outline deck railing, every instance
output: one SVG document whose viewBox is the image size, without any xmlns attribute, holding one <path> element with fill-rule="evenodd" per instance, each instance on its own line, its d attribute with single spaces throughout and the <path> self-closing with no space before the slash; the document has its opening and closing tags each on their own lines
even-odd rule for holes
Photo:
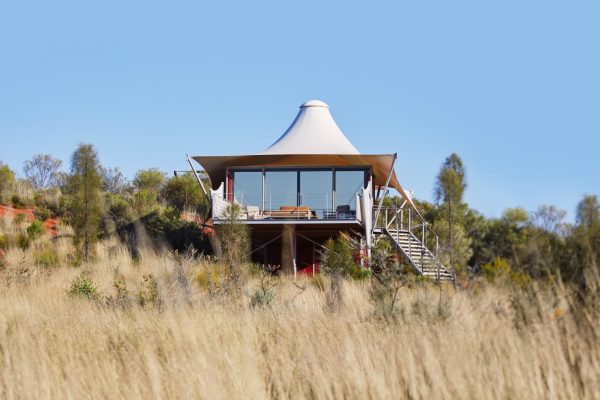
<svg viewBox="0 0 600 400">
<path fill-rule="evenodd" d="M 328 220 L 361 220 L 360 203 L 360 196 L 356 193 L 351 194 L 345 193 L 315 193 L 304 192 L 300 193 L 276 193 L 254 194 L 235 193 L 232 197 L 232 203 L 237 204 L 237 211 L 232 218 L 236 220 Z M 215 221 L 232 219 L 230 208 L 230 202 L 224 199 L 221 194 L 213 193 L 213 217 Z"/>
<path fill-rule="evenodd" d="M 437 257 L 439 256 L 439 237 L 433 229 L 429 225 L 420 214 L 410 207 L 387 206 L 382 208 L 377 221 L 375 221 L 376 215 L 376 209 L 373 214 L 374 222 L 375 229 L 384 229 L 398 232 L 405 231 L 409 232 L 429 249 L 432 249 L 431 253 Z"/>
</svg>

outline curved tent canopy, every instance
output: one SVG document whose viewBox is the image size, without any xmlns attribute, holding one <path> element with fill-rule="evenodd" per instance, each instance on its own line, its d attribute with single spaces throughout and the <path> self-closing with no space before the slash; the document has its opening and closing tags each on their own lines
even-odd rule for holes
<svg viewBox="0 0 600 400">
<path fill-rule="evenodd" d="M 271 166 L 286 167 L 317 167 L 321 166 L 346 167 L 352 166 L 361 167 L 372 167 L 374 186 L 384 186 L 394 161 L 394 154 L 360 154 L 340 129 L 331 115 L 327 104 L 318 100 L 311 100 L 304 103 L 295 119 L 285 133 L 272 145 L 261 153 L 250 155 L 212 156 L 197 156 L 191 157 L 203 167 L 211 179 L 212 185 L 215 190 L 225 181 L 226 167 L 267 167 Z M 412 201 L 400 184 L 393 170 L 389 183 L 389 187 L 394 188 L 414 207 Z"/>
</svg>

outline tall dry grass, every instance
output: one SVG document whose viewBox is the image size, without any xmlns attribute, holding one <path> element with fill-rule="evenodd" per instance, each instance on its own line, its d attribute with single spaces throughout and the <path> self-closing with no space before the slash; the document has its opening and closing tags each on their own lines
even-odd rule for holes
<svg viewBox="0 0 600 400">
<path fill-rule="evenodd" d="M 276 297 L 267 307 L 250 307 L 250 299 L 260 285 L 260 275 L 247 275 L 238 302 L 218 290 L 222 277 L 209 262 L 164 254 L 143 253 L 140 262 L 132 262 L 124 248 L 113 242 L 102 243 L 97 261 L 77 268 L 68 265 L 69 243 L 54 243 L 61 264 L 56 267 L 35 267 L 29 251 L 11 249 L 7 256 L 9 264 L 0 274 L 0 399 L 63 398 L 217 398 L 358 398 L 362 399 L 441 398 L 513 399 L 596 398 L 600 396 L 600 351 L 597 320 L 585 313 L 576 313 L 568 290 L 555 286 L 522 294 L 506 288 L 483 285 L 475 289 L 459 290 L 429 286 L 401 290 L 396 321 L 379 319 L 369 296 L 370 282 L 343 282 L 343 304 L 339 312 L 326 312 L 324 292 L 318 282 L 282 278 L 275 287 Z M 83 272 L 97 284 L 100 295 L 97 301 L 66 294 L 70 283 Z M 158 301 L 143 307 L 138 304 L 139 293 L 149 273 L 156 284 Z M 120 290 L 121 297 L 117 299 L 116 276 Z"/>
</svg>

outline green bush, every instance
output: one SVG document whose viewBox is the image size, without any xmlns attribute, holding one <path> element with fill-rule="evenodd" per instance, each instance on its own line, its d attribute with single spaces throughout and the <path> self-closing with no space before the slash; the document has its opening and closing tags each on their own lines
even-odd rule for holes
<svg viewBox="0 0 600 400">
<path fill-rule="evenodd" d="M 33 255 L 34 264 L 38 266 L 45 267 L 47 268 L 57 266 L 59 265 L 59 259 L 58 255 L 54 249 L 50 248 L 43 248 L 43 249 L 35 251 Z"/>
<path fill-rule="evenodd" d="M 52 212 L 47 206 L 43 205 L 38 205 L 34 210 L 34 215 L 36 219 L 41 221 L 43 222 L 52 217 Z"/>
<path fill-rule="evenodd" d="M 335 239 L 329 239 L 325 244 L 325 249 L 322 254 L 322 263 L 321 268 L 324 273 L 328 275 L 333 275 L 348 276 L 359 279 L 363 279 L 369 275 L 361 271 L 361 267 L 356 262 L 356 254 L 358 251 L 358 247 L 354 240 L 347 234 L 342 233 Z"/>
<path fill-rule="evenodd" d="M 27 234 L 29 238 L 33 241 L 37 240 L 39 238 L 45 233 L 45 229 L 43 224 L 42 222 L 38 220 L 34 220 L 31 224 L 27 229 Z"/>
<path fill-rule="evenodd" d="M 18 226 L 22 225 L 26 220 L 26 215 L 23 213 L 19 213 L 14 217 L 13 222 L 14 224 Z"/>
<path fill-rule="evenodd" d="M 30 247 L 31 241 L 28 235 L 21 233 L 17 235 L 17 247 L 22 250 L 26 250 Z"/>
<path fill-rule="evenodd" d="M 10 245 L 8 236 L 4 234 L 0 234 L 0 249 L 6 251 L 9 249 Z"/>
<path fill-rule="evenodd" d="M 18 209 L 22 209 L 27 207 L 28 206 L 32 205 L 32 204 L 31 200 L 24 199 L 17 194 L 16 193 L 11 196 L 11 202 L 14 207 Z"/>
<path fill-rule="evenodd" d="M 100 297 L 100 293 L 95 283 L 91 279 L 90 277 L 83 273 L 82 273 L 73 280 L 70 284 L 70 286 L 67 292 L 69 296 L 79 297 L 83 297 L 89 300 L 96 300 Z"/>
</svg>

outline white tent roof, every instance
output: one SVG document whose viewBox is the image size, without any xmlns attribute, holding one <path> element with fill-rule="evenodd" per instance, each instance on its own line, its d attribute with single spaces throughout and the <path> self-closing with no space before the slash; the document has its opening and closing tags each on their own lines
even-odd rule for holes
<svg viewBox="0 0 600 400">
<path fill-rule="evenodd" d="M 309 100 L 300 106 L 300 111 L 286 132 L 274 143 L 261 153 L 245 155 L 215 156 L 197 156 L 193 157 L 205 170 L 211 179 L 213 189 L 217 189 L 225 177 L 227 167 L 254 167 L 277 166 L 297 167 L 318 166 L 371 166 L 373 174 L 373 183 L 377 186 L 384 186 L 395 159 L 394 154 L 360 154 L 337 125 L 329 111 L 328 105 L 320 100 Z M 414 207 L 413 203 L 398 181 L 394 170 L 388 185 L 395 189 Z"/>
<path fill-rule="evenodd" d="M 268 154 L 359 154 L 359 152 L 346 137 L 337 125 L 330 112 L 327 104 L 319 100 L 309 100 L 300 106 L 300 110 L 295 119 L 283 135 L 273 144 L 268 148 L 259 154 L 267 155 Z"/>
</svg>

